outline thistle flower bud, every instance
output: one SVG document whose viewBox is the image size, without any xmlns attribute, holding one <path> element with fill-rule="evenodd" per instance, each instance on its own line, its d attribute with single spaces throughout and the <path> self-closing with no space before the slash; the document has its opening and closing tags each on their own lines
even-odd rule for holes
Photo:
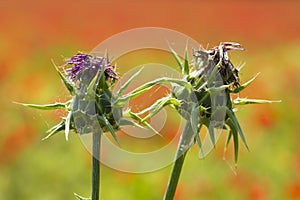
<svg viewBox="0 0 300 200">
<path fill-rule="evenodd" d="M 74 84 L 75 92 L 72 101 L 71 120 L 75 125 L 75 129 L 78 133 L 83 134 L 93 132 L 101 127 L 104 132 L 108 130 L 107 125 L 108 122 L 113 129 L 119 129 L 116 120 L 119 120 L 122 114 L 121 108 L 118 108 L 118 119 L 115 119 L 112 113 L 113 112 L 112 107 L 113 96 L 110 90 L 114 80 L 118 77 L 115 71 L 115 66 L 112 66 L 108 58 L 90 55 L 90 54 L 79 53 L 67 60 L 65 66 L 71 66 L 71 68 L 66 69 L 66 77 Z"/>
<path fill-rule="evenodd" d="M 214 129 L 225 129 L 229 130 L 228 142 L 232 137 L 234 141 L 235 156 L 235 160 L 237 163 L 238 151 L 238 135 L 240 136 L 244 144 L 248 148 L 246 141 L 241 128 L 233 110 L 233 106 L 236 102 L 231 99 L 231 93 L 237 93 L 246 88 L 255 78 L 241 85 L 239 77 L 239 72 L 232 63 L 228 55 L 227 51 L 232 50 L 244 50 L 240 44 L 232 42 L 224 42 L 208 50 L 202 49 L 193 52 L 193 64 L 189 66 L 186 55 L 183 62 L 181 61 L 175 51 L 172 50 L 172 52 L 184 76 L 184 81 L 188 82 L 192 89 L 191 91 L 183 85 L 173 85 L 171 97 L 179 101 L 180 105 L 176 107 L 181 116 L 189 121 L 191 127 L 190 129 L 192 133 L 184 132 L 185 139 L 181 142 L 188 144 L 186 141 L 190 141 L 194 139 L 198 144 L 201 150 L 200 157 L 204 157 L 201 141 L 199 135 L 199 131 L 203 125 L 207 127 L 212 144 L 215 145 L 216 141 Z M 190 70 L 182 70 L 184 68 L 183 63 L 188 66 Z"/>
<path fill-rule="evenodd" d="M 79 87 L 84 84 L 86 85 L 89 84 L 94 77 L 97 73 L 99 71 L 104 73 L 105 79 L 111 79 L 115 80 L 118 77 L 116 72 L 115 71 L 115 66 L 111 65 L 111 64 L 108 58 L 95 56 L 89 55 L 91 54 L 78 53 L 78 54 L 72 57 L 66 61 L 66 66 L 71 66 L 72 67 L 66 70 L 66 75 L 71 81 L 75 83 L 79 82 L 80 86 Z"/>
</svg>

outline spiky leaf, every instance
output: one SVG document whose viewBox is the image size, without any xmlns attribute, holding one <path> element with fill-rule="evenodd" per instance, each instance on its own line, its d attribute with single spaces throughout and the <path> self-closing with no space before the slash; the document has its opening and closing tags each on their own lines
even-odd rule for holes
<svg viewBox="0 0 300 200">
<path fill-rule="evenodd" d="M 159 78 L 144 84 L 131 92 L 123 97 L 117 99 L 114 103 L 115 105 L 120 106 L 124 105 L 127 102 L 131 99 L 144 93 L 148 91 L 154 86 L 160 84 L 173 84 L 171 83 L 177 84 L 183 86 L 190 92 L 191 92 L 192 87 L 189 83 L 185 81 L 180 79 L 170 78 Z"/>
<path fill-rule="evenodd" d="M 163 136 L 155 130 L 150 124 L 145 121 L 141 120 L 143 119 L 141 118 L 136 114 L 130 111 L 128 111 L 128 113 L 132 119 L 136 120 L 140 123 L 148 128 L 158 135 L 161 136 Z"/>
<path fill-rule="evenodd" d="M 277 102 L 282 102 L 280 101 L 275 101 L 267 100 L 253 99 L 241 98 L 237 98 L 233 100 L 233 104 L 238 105 L 256 104 L 267 104 Z"/>
<path fill-rule="evenodd" d="M 180 106 L 180 101 L 175 98 L 174 98 L 167 96 L 168 97 L 164 97 L 158 100 L 152 105 L 146 109 L 138 113 L 140 115 L 144 113 L 149 112 L 149 114 L 145 117 L 142 119 L 142 123 L 143 122 L 149 119 L 159 112 L 161 109 L 168 105 L 174 105 L 176 107 Z"/>
<path fill-rule="evenodd" d="M 91 200 L 91 198 L 87 198 L 77 195 L 79 194 L 74 193 L 74 197 L 75 196 L 77 200 Z"/>
<path fill-rule="evenodd" d="M 53 110 L 58 109 L 67 108 L 70 103 L 70 102 L 61 103 L 61 102 L 56 103 L 52 104 L 45 104 L 41 105 L 37 104 L 30 104 L 22 103 L 14 102 L 14 103 L 22 105 L 27 107 L 43 110 Z"/>
<path fill-rule="evenodd" d="M 121 120 L 120 118 L 119 125 L 120 126 L 126 126 L 127 125 L 136 127 L 140 128 L 144 128 L 144 127 L 130 120 L 123 118 Z"/>
<path fill-rule="evenodd" d="M 189 75 L 190 71 L 190 69 L 188 61 L 188 52 L 186 47 L 184 54 L 184 63 L 183 68 L 184 66 L 184 73 L 185 75 Z"/>
<path fill-rule="evenodd" d="M 49 138 L 59 132 L 65 129 L 65 120 L 62 120 L 61 122 L 53 127 L 46 132 L 49 133 L 47 136 L 42 139 L 43 140 L 45 140 Z"/>
<path fill-rule="evenodd" d="M 72 112 L 69 112 L 65 120 L 65 138 L 68 142 L 68 137 L 70 128 L 70 124 L 72 115 Z"/>
<path fill-rule="evenodd" d="M 75 89 L 73 85 L 64 75 L 58 68 L 54 62 L 53 63 L 53 59 L 52 62 L 55 68 L 63 82 L 66 87 L 72 96 L 75 95 Z"/>
<path fill-rule="evenodd" d="M 244 144 L 249 151 L 249 148 L 246 141 L 245 137 L 238 121 L 235 115 L 232 110 L 226 109 L 226 112 L 229 117 L 232 120 L 233 124 L 232 122 L 234 129 L 234 130 L 238 132 Z"/>
<path fill-rule="evenodd" d="M 169 46 L 170 49 L 172 54 L 174 57 L 182 73 L 184 74 L 184 67 L 182 63 L 180 58 L 174 49 Z"/>
<path fill-rule="evenodd" d="M 116 133 L 113 127 L 110 123 L 106 118 L 105 116 L 98 116 L 100 115 L 97 116 L 100 121 L 108 128 L 112 135 L 115 141 L 119 144 L 118 138 Z"/>
<path fill-rule="evenodd" d="M 117 97 L 118 98 L 123 95 L 125 91 L 133 80 L 140 74 L 143 69 L 143 67 L 140 69 L 131 76 L 130 79 L 127 80 L 122 86 L 118 92 Z"/>
<path fill-rule="evenodd" d="M 257 73 L 254 77 L 245 83 L 243 84 L 239 87 L 233 90 L 232 93 L 239 93 L 240 92 L 250 85 L 256 78 L 260 73 Z"/>
<path fill-rule="evenodd" d="M 229 135 L 227 140 L 226 149 L 231 138 L 232 137 L 233 137 L 234 147 L 235 163 L 235 165 L 237 165 L 238 157 L 239 145 L 238 134 L 235 123 L 230 119 L 229 118 L 226 122 L 227 124 L 230 128 Z"/>
</svg>

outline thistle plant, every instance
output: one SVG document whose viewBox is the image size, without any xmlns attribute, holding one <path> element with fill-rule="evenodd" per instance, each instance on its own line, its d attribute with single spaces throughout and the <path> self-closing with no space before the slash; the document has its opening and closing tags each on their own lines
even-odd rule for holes
<svg viewBox="0 0 300 200">
<path fill-rule="evenodd" d="M 68 135 L 71 130 L 80 135 L 87 134 L 92 134 L 92 191 L 91 198 L 85 198 L 75 194 L 77 199 L 87 199 L 98 200 L 100 191 L 100 161 L 101 137 L 104 132 L 110 132 L 114 139 L 118 143 L 116 131 L 121 127 L 127 125 L 142 127 L 147 127 L 154 130 L 147 122 L 142 122 L 140 118 L 128 109 L 123 112 L 124 105 L 131 99 L 147 91 L 147 88 L 136 91 L 123 95 L 125 91 L 133 80 L 141 71 L 136 72 L 119 90 L 115 96 L 112 92 L 112 88 L 115 82 L 118 78 L 116 71 L 116 67 L 112 65 L 107 56 L 105 57 L 100 57 L 88 54 L 78 53 L 78 54 L 66 60 L 65 64 L 60 67 L 55 66 L 58 73 L 64 84 L 68 90 L 72 98 L 66 102 L 42 105 L 32 104 L 21 104 L 28 107 L 46 110 L 65 109 L 68 114 L 56 125 L 49 130 L 47 135 L 43 140 L 47 139 L 59 132 L 64 131 L 66 140 L 68 140 Z"/>
<path fill-rule="evenodd" d="M 202 128 L 207 127 L 212 145 L 216 145 L 215 131 L 228 130 L 228 137 L 225 150 L 231 140 L 233 140 L 235 161 L 235 165 L 238 161 L 239 141 L 239 137 L 247 149 L 249 149 L 243 132 L 235 114 L 235 107 L 239 105 L 271 103 L 273 101 L 242 98 L 238 97 L 234 99 L 232 94 L 238 94 L 243 90 L 255 79 L 257 75 L 247 82 L 240 84 L 239 71 L 229 59 L 228 50 L 245 50 L 240 44 L 232 42 L 224 42 L 219 45 L 208 50 L 202 48 L 193 52 L 193 58 L 192 62 L 189 61 L 186 49 L 182 60 L 175 51 L 171 49 L 173 55 L 183 75 L 183 79 L 179 80 L 169 80 L 172 87 L 172 93 L 158 100 L 151 106 L 138 113 L 138 115 L 147 114 L 140 122 L 143 122 L 149 119 L 157 113 L 164 107 L 168 105 L 176 109 L 181 116 L 186 120 L 186 124 L 179 141 L 176 154 L 175 159 L 166 191 L 164 197 L 165 200 L 170 200 L 174 198 L 175 193 L 186 154 L 191 147 L 196 142 L 200 149 L 200 157 L 204 157 L 205 155 L 199 133 Z M 157 84 L 161 80 L 155 80 Z"/>
<path fill-rule="evenodd" d="M 26 106 L 44 110 L 65 109 L 68 113 L 58 124 L 50 129 L 44 140 L 64 130 L 66 141 L 71 130 L 79 135 L 92 134 L 92 191 L 91 198 L 85 198 L 75 194 L 76 198 L 80 200 L 87 199 L 98 200 L 100 191 L 100 161 L 101 139 L 103 133 L 109 132 L 118 144 L 119 143 L 116 132 L 123 126 L 128 125 L 148 128 L 158 134 L 160 134 L 146 122 L 166 106 L 170 106 L 178 112 L 186 122 L 179 141 L 168 185 L 163 200 L 173 200 L 187 151 L 196 143 L 200 150 L 200 157 L 206 156 L 199 133 L 203 126 L 207 128 L 212 146 L 216 145 L 217 140 L 215 136 L 217 131 L 225 130 L 229 131 L 225 149 L 233 140 L 235 164 L 238 160 L 239 140 L 243 142 L 244 146 L 249 149 L 244 135 L 235 113 L 237 105 L 272 103 L 272 101 L 240 98 L 238 94 L 253 82 L 257 75 L 241 85 L 238 70 L 229 59 L 228 50 L 245 50 L 240 44 L 232 42 L 224 42 L 219 45 L 208 50 L 202 48 L 193 52 L 193 59 L 189 60 L 187 48 L 184 53 L 184 57 L 180 58 L 172 48 L 171 51 L 183 76 L 181 79 L 164 77 L 150 81 L 125 94 L 125 92 L 130 84 L 141 72 L 142 68 L 134 74 L 120 88 L 116 94 L 111 93 L 113 86 L 118 77 L 115 66 L 111 64 L 107 56 L 101 57 L 89 54 L 79 53 L 67 60 L 63 66 L 55 67 L 62 81 L 70 93 L 71 99 L 66 102 L 42 105 L 30 104 L 22 104 Z M 137 113 L 133 113 L 130 109 L 124 109 L 126 104 L 132 99 L 148 91 L 154 86 L 160 84 L 166 84 L 171 85 L 171 93 L 159 99 L 149 107 Z"/>
</svg>

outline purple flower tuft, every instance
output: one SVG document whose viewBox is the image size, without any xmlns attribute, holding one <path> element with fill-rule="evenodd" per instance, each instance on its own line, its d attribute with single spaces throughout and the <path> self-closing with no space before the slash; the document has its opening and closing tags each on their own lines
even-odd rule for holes
<svg viewBox="0 0 300 200">
<path fill-rule="evenodd" d="M 87 80 L 86 79 L 90 81 L 95 76 L 98 71 L 100 71 L 104 70 L 105 79 L 106 78 L 117 79 L 117 74 L 115 71 L 115 66 L 111 65 L 110 61 L 107 58 L 90 55 L 90 54 L 79 53 L 77 54 L 66 61 L 66 65 L 71 65 L 72 67 L 68 69 L 67 70 L 67 77 L 68 77 L 73 81 L 82 81 L 83 79 Z"/>
</svg>

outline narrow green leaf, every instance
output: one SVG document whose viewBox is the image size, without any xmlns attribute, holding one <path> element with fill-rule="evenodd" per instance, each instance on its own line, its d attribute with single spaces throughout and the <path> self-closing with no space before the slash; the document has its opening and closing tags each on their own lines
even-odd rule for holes
<svg viewBox="0 0 300 200">
<path fill-rule="evenodd" d="M 200 134 L 200 130 L 201 130 L 203 124 L 199 124 L 199 127 L 195 136 L 197 143 L 200 149 L 201 155 L 202 158 L 206 157 L 205 156 L 203 149 L 201 140 L 199 134 Z"/>
<path fill-rule="evenodd" d="M 201 77 L 197 79 L 194 85 L 194 87 L 198 90 L 202 90 L 200 89 L 204 88 L 207 84 L 206 80 L 204 83 L 204 76 L 201 76 Z"/>
<path fill-rule="evenodd" d="M 209 134 L 213 145 L 215 148 L 216 143 L 215 138 L 214 127 L 211 125 L 209 125 L 208 130 L 209 130 Z"/>
<path fill-rule="evenodd" d="M 226 112 L 232 121 L 234 126 L 235 130 L 239 133 L 242 140 L 247 149 L 249 150 L 249 148 L 246 141 L 245 137 L 238 121 L 234 113 L 232 113 L 234 112 L 228 109 L 226 109 Z"/>
<path fill-rule="evenodd" d="M 117 95 L 117 99 L 118 98 L 123 95 L 125 91 L 133 80 L 140 74 L 144 67 L 141 68 L 130 77 L 131 78 L 127 80 L 122 86 L 119 91 Z"/>
<path fill-rule="evenodd" d="M 226 122 L 227 124 L 230 128 L 229 135 L 227 140 L 226 149 L 227 147 L 230 139 L 233 135 L 234 149 L 235 161 L 235 165 L 237 165 L 238 159 L 239 144 L 238 135 L 237 131 L 236 126 L 232 120 L 230 119 L 229 118 Z"/>
<path fill-rule="evenodd" d="M 129 94 L 123 97 L 118 98 L 113 104 L 115 105 L 113 106 L 123 107 L 127 102 L 135 97 L 136 97 L 150 90 L 153 87 L 148 87 L 150 88 L 146 88 L 142 90 L 136 92 L 132 94 Z"/>
<path fill-rule="evenodd" d="M 171 48 L 170 44 L 169 47 L 171 51 L 171 52 L 175 59 L 182 73 L 184 74 L 184 67 L 183 66 L 180 58 L 173 48 Z"/>
<path fill-rule="evenodd" d="M 211 71 L 208 77 L 207 84 L 209 86 L 215 82 L 218 77 L 217 75 L 218 71 L 218 66 L 214 66 L 213 70 Z"/>
<path fill-rule="evenodd" d="M 134 90 L 128 94 L 123 97 L 117 99 L 114 103 L 115 104 L 119 106 L 121 106 L 123 105 L 131 99 L 146 92 L 151 89 L 154 85 L 163 84 L 169 84 L 174 83 L 185 87 L 189 91 L 193 90 L 192 89 L 192 86 L 187 82 L 183 80 L 179 79 L 169 78 L 159 78 L 147 83 L 146 83 L 139 87 Z"/>
<path fill-rule="evenodd" d="M 190 71 L 188 60 L 188 55 L 187 46 L 184 53 L 184 73 L 185 75 L 189 75 Z"/>
<path fill-rule="evenodd" d="M 233 133 L 232 136 L 233 134 L 234 148 L 235 161 L 235 165 L 237 165 L 238 159 L 239 145 L 238 137 L 237 133 Z"/>
<path fill-rule="evenodd" d="M 240 92 L 250 85 L 256 78 L 260 73 L 257 73 L 254 77 L 245 83 L 243 84 L 239 87 L 233 90 L 232 93 L 239 93 Z"/>
<path fill-rule="evenodd" d="M 155 130 L 150 124 L 145 121 L 142 121 L 142 118 L 141 118 L 136 114 L 130 111 L 127 113 L 129 113 L 131 118 L 138 121 L 140 123 L 148 128 L 158 135 L 162 137 L 162 135 Z"/>
<path fill-rule="evenodd" d="M 200 149 L 200 151 L 202 155 L 202 157 L 204 157 L 204 153 L 203 151 L 202 144 L 199 134 L 200 130 L 202 126 L 201 122 L 199 126 L 199 124 L 198 120 L 199 112 L 199 108 L 195 105 L 194 104 L 191 112 L 191 119 L 190 124 L 191 122 L 191 128 L 192 130 L 197 143 Z"/>
<path fill-rule="evenodd" d="M 224 150 L 224 152 L 226 152 L 230 141 L 232 137 L 232 131 L 230 130 L 227 138 Z"/>
<path fill-rule="evenodd" d="M 112 135 L 115 141 L 119 144 L 118 138 L 116 133 L 113 127 L 110 123 L 105 116 L 98 116 L 100 115 L 97 116 L 100 121 L 105 124 L 106 127 L 108 128 Z"/>
<path fill-rule="evenodd" d="M 74 193 L 74 197 L 75 196 L 77 200 L 91 200 L 91 198 L 87 198 L 77 195 L 79 194 Z"/>
<path fill-rule="evenodd" d="M 199 105 L 200 105 L 205 101 L 209 95 L 209 91 L 207 90 L 206 90 L 204 95 L 203 96 L 200 100 L 198 100 Z M 203 111 L 207 110 L 206 109 L 205 107 L 201 106 L 200 106 L 200 110 Z"/>
<path fill-rule="evenodd" d="M 42 139 L 43 140 L 45 140 L 49 138 L 59 132 L 65 129 L 65 120 L 62 120 L 61 122 L 53 127 L 46 132 L 49 133 L 47 136 Z"/>
<path fill-rule="evenodd" d="M 70 124 L 72 113 L 71 111 L 70 111 L 67 116 L 65 120 L 65 137 L 66 141 L 68 141 L 68 137 L 70 128 Z"/>
<path fill-rule="evenodd" d="M 199 110 L 197 106 L 193 105 L 191 112 L 191 126 L 192 130 L 195 135 L 197 134 L 198 136 L 198 118 Z"/>
<path fill-rule="evenodd" d="M 210 87 L 207 89 L 209 92 L 219 94 L 221 92 L 226 91 L 224 90 L 230 87 L 229 85 L 222 85 L 220 86 L 214 87 Z"/>
<path fill-rule="evenodd" d="M 95 86 L 98 82 L 99 80 L 99 76 L 100 78 L 102 73 L 103 75 L 103 72 L 98 71 L 94 78 L 92 80 L 87 88 L 87 95 L 91 96 L 93 98 L 95 95 L 95 88 L 96 90 Z"/>
<path fill-rule="evenodd" d="M 241 105 L 256 104 L 266 104 L 278 102 L 282 102 L 279 100 L 275 101 L 267 100 L 254 99 L 240 98 L 239 97 L 233 100 L 233 104 L 237 105 Z"/>
<path fill-rule="evenodd" d="M 63 82 L 66 87 L 72 96 L 75 95 L 75 90 L 73 85 L 64 75 L 58 68 L 52 59 L 52 62 L 55 68 Z"/>
<path fill-rule="evenodd" d="M 15 102 L 14 103 L 28 107 L 42 110 L 53 110 L 57 109 L 68 108 L 66 107 L 70 104 L 69 100 L 68 102 L 63 103 L 57 102 L 59 103 L 49 104 L 40 105 L 38 104 L 30 104 Z"/>
<path fill-rule="evenodd" d="M 130 120 L 123 118 L 121 120 L 120 118 L 119 125 L 120 126 L 126 126 L 127 125 L 136 127 L 140 128 L 144 128 L 144 127 Z"/>
<path fill-rule="evenodd" d="M 159 78 L 144 84 L 141 86 L 132 91 L 131 94 L 133 94 L 141 90 L 143 90 L 147 88 L 152 87 L 155 85 L 162 84 L 169 84 L 174 83 L 179 85 L 184 86 L 188 89 L 191 90 L 192 86 L 187 82 L 183 80 L 179 79 L 164 77 L 163 78 Z"/>
<path fill-rule="evenodd" d="M 149 114 L 145 117 L 142 120 L 142 122 L 146 121 L 152 117 L 156 114 L 163 108 L 168 105 L 174 105 L 175 107 L 179 107 L 180 105 L 180 101 L 175 98 L 173 98 L 169 96 L 165 97 L 164 97 L 158 100 L 152 105 L 148 108 L 147 108 L 137 114 L 140 115 L 144 113 L 149 112 Z"/>
</svg>

